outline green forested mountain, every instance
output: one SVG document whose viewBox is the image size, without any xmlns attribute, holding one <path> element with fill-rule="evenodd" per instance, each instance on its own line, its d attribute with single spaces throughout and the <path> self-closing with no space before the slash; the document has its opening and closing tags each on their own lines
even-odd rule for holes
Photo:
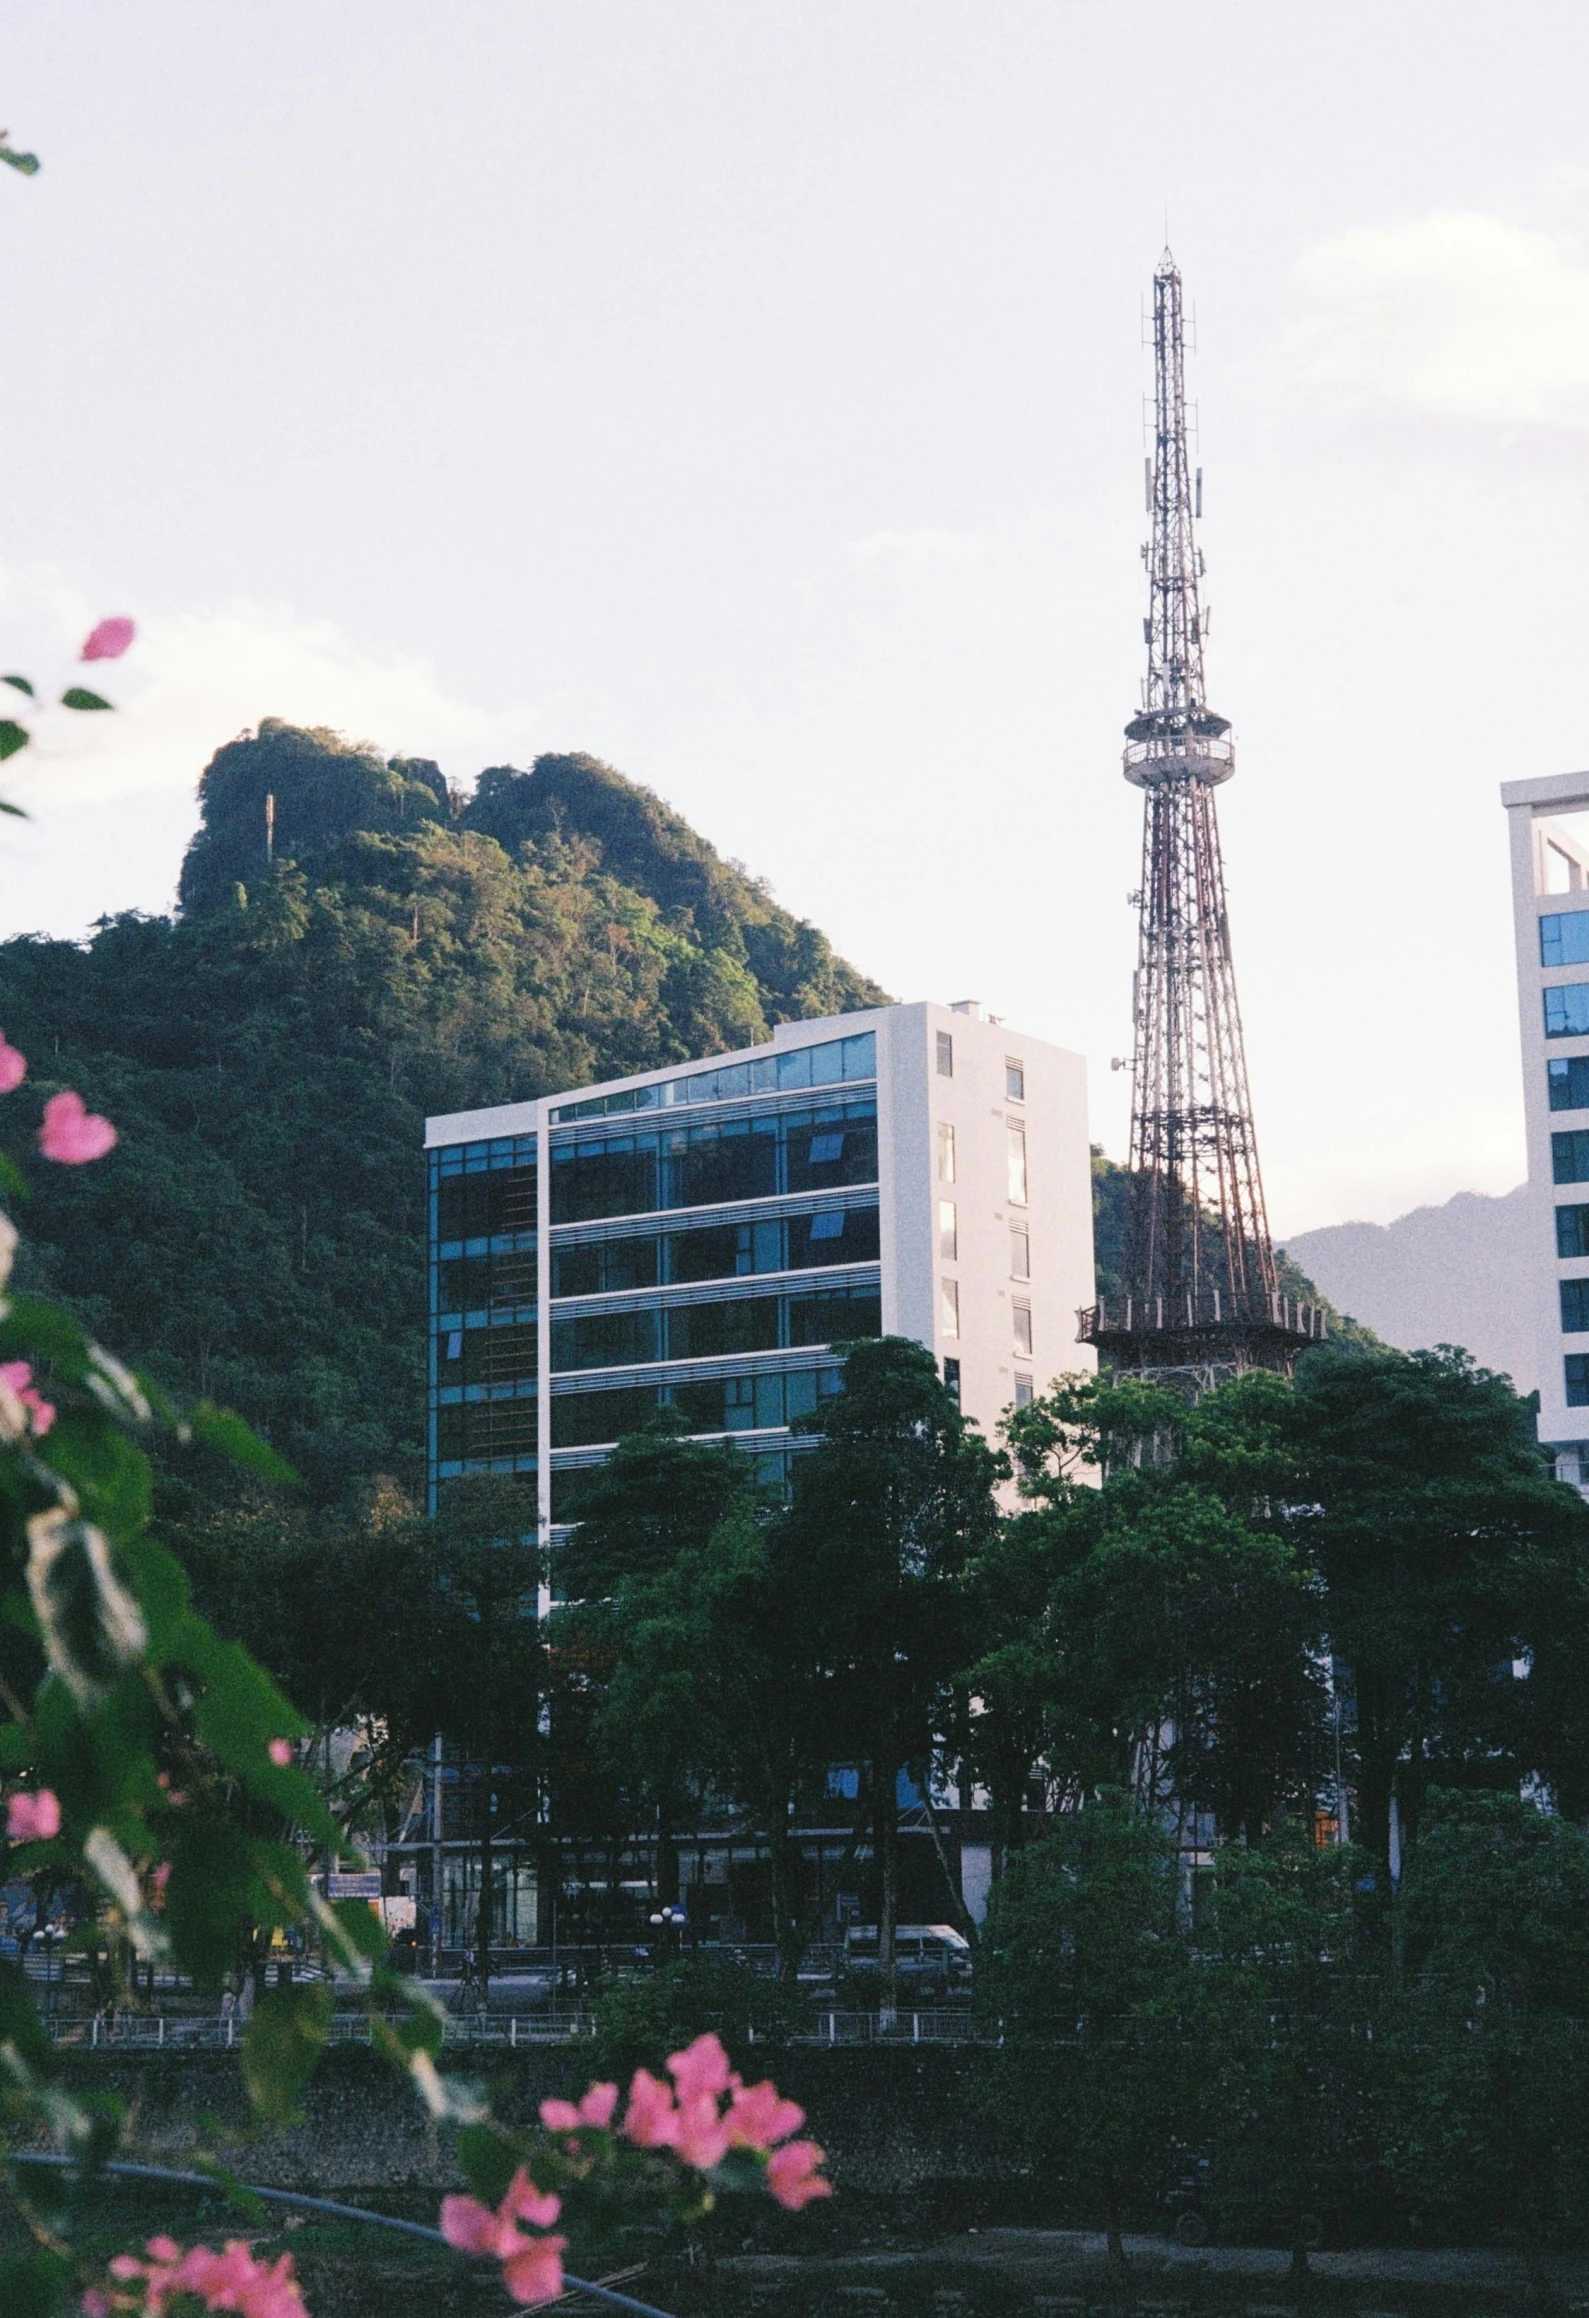
<svg viewBox="0 0 1589 2318">
<path fill-rule="evenodd" d="M 107 1343 L 185 1394 L 206 1394 L 240 1409 L 293 1461 L 322 1502 L 381 1471 L 412 1485 L 419 1471 L 423 1371 L 422 1118 L 428 1112 L 514 1099 L 764 1039 L 777 1021 L 878 1003 L 884 995 L 653 796 L 587 756 L 543 756 L 529 773 L 494 768 L 465 802 L 429 763 L 383 759 L 330 733 L 271 722 L 219 750 L 200 783 L 201 824 L 183 865 L 179 917 L 106 919 L 88 946 L 27 938 L 0 945 L 0 1023 L 29 1056 L 35 1093 L 69 1082 L 121 1129 L 119 1148 L 94 1169 L 38 1169 L 24 1225 L 32 1281 L 69 1299 Z M 274 862 L 266 858 L 267 797 L 273 800 Z"/>
<path fill-rule="evenodd" d="M 0 944 L 0 1024 L 30 1057 L 34 1092 L 69 1083 L 119 1125 L 121 1143 L 94 1169 L 34 1169 L 21 1280 L 69 1299 L 104 1341 L 185 1396 L 205 1395 L 237 1408 L 292 1460 L 322 1504 L 383 1473 L 412 1488 L 420 1475 L 423 1365 L 423 1119 L 426 1113 L 486 1105 L 765 1040 L 775 1022 L 884 1002 L 884 994 L 650 793 L 588 756 L 542 756 L 530 772 L 493 768 L 468 798 L 450 791 L 437 768 L 273 721 L 219 749 L 200 782 L 201 823 L 183 863 L 177 918 L 109 917 L 87 946 L 32 938 Z M 1123 1173 L 1100 1156 L 1094 1173 L 1101 1281 L 1117 1263 Z"/>
</svg>

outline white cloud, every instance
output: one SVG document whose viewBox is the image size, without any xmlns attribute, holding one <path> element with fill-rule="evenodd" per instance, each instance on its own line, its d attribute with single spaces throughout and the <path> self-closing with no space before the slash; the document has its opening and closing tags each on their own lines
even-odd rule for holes
<svg viewBox="0 0 1589 2318">
<path fill-rule="evenodd" d="M 451 695 L 424 659 L 368 651 L 328 621 L 305 621 L 286 607 L 240 603 L 214 610 L 139 613 L 139 637 L 125 660 L 81 668 L 74 656 L 101 611 L 52 573 L 0 575 L 0 629 L 6 634 L 4 668 L 28 673 L 46 704 L 70 682 L 85 682 L 119 704 L 111 715 L 44 707 L 28 715 L 34 741 L 0 768 L 0 792 L 22 805 L 31 819 L 3 824 L 0 934 L 40 929 L 70 934 L 80 931 L 87 907 L 166 909 L 183 847 L 197 820 L 194 798 L 199 775 L 219 745 L 271 715 L 304 725 L 327 725 L 395 754 L 436 758 L 450 777 L 468 780 L 486 763 L 530 763 L 545 713 L 520 703 L 493 710 Z"/>
<path fill-rule="evenodd" d="M 61 638 L 75 642 L 92 620 L 64 591 L 50 590 L 54 651 L 43 637 L 30 667 L 55 680 L 39 688 L 46 697 L 66 681 L 89 681 L 121 704 L 113 717 L 49 710 L 34 720 L 34 745 L 7 769 L 42 780 L 74 804 L 173 789 L 191 791 L 215 747 L 268 715 L 335 728 L 393 753 L 436 756 L 461 774 L 499 756 L 530 751 L 536 716 L 523 705 L 492 711 L 449 695 L 425 660 L 363 651 L 332 623 L 304 621 L 285 607 L 239 604 L 221 610 L 152 615 L 141 620 L 137 642 L 125 661 L 84 670 L 73 667 Z M 36 633 L 46 624 L 36 618 L 25 623 Z"/>
<path fill-rule="evenodd" d="M 1556 239 L 1482 214 L 1448 212 L 1394 227 L 1358 230 L 1321 245 L 1302 259 L 1297 274 L 1311 308 L 1297 330 L 1293 349 L 1311 378 L 1367 401 L 1388 401 L 1454 416 L 1502 423 L 1589 427 L 1589 271 Z"/>
</svg>

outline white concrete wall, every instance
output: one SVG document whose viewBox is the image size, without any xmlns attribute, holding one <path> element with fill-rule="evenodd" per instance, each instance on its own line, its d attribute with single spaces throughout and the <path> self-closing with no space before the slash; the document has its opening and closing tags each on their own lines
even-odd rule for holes
<svg viewBox="0 0 1589 2318">
<path fill-rule="evenodd" d="M 1542 826 L 1554 816 L 1589 811 L 1589 772 L 1503 785 L 1501 795 L 1509 820 L 1520 1038 L 1534 1260 L 1515 1291 L 1527 1303 L 1537 1344 L 1541 1382 L 1540 1439 L 1558 1448 L 1558 1468 L 1564 1479 L 1589 1481 L 1589 1408 L 1568 1408 L 1565 1401 L 1564 1356 L 1569 1351 L 1589 1352 L 1589 1337 L 1563 1338 L 1558 1281 L 1589 1274 L 1589 1259 L 1559 1260 L 1556 1251 L 1554 1209 L 1559 1202 L 1589 1203 L 1589 1185 L 1556 1187 L 1552 1178 L 1551 1137 L 1554 1131 L 1589 1128 L 1589 1111 L 1553 1112 L 1549 1108 L 1546 1063 L 1549 1058 L 1589 1054 L 1589 1038 L 1545 1038 L 1542 992 L 1554 984 L 1589 981 L 1589 965 L 1545 968 L 1541 966 L 1538 923 L 1542 914 L 1589 907 L 1589 892 L 1545 894 Z M 1562 836 L 1563 846 L 1583 858 L 1583 849 Z"/>
</svg>

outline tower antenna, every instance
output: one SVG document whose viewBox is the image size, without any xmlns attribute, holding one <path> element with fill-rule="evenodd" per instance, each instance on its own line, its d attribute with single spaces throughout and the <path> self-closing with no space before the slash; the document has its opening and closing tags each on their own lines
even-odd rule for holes
<svg viewBox="0 0 1589 2318">
<path fill-rule="evenodd" d="M 1124 777 L 1145 793 L 1132 1072 L 1132 1112 L 1122 1293 L 1081 1312 L 1079 1334 L 1110 1366 L 1198 1391 L 1252 1366 L 1288 1372 L 1301 1350 L 1326 1333 L 1322 1312 L 1280 1295 L 1261 1180 L 1236 986 L 1214 793 L 1235 771 L 1229 720 L 1211 711 L 1206 693 L 1200 554 L 1193 537 L 1202 476 L 1194 481 L 1188 458 L 1182 281 L 1167 247 L 1154 275 L 1155 446 L 1150 476 L 1148 662 L 1141 712 L 1125 727 Z"/>
</svg>

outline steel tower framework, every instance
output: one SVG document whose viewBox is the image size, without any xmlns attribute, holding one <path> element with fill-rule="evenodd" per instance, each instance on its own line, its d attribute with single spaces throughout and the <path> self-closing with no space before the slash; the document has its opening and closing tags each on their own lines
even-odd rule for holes
<svg viewBox="0 0 1589 2318">
<path fill-rule="evenodd" d="M 1199 597 L 1204 563 L 1194 537 L 1201 510 L 1201 470 L 1194 476 L 1188 456 L 1182 282 L 1168 250 L 1154 275 L 1155 446 L 1146 481 L 1152 534 L 1142 553 L 1149 573 L 1148 668 L 1140 712 L 1126 728 L 1125 778 L 1145 793 L 1134 1024 L 1131 1139 L 1122 1295 L 1082 1312 L 1079 1334 L 1112 1366 L 1200 1389 L 1252 1365 L 1287 1370 L 1305 1345 L 1325 1333 L 1322 1313 L 1280 1295 L 1267 1223 L 1237 995 L 1214 793 L 1235 771 L 1229 721 L 1208 708 L 1203 653 L 1207 622 Z"/>
</svg>

